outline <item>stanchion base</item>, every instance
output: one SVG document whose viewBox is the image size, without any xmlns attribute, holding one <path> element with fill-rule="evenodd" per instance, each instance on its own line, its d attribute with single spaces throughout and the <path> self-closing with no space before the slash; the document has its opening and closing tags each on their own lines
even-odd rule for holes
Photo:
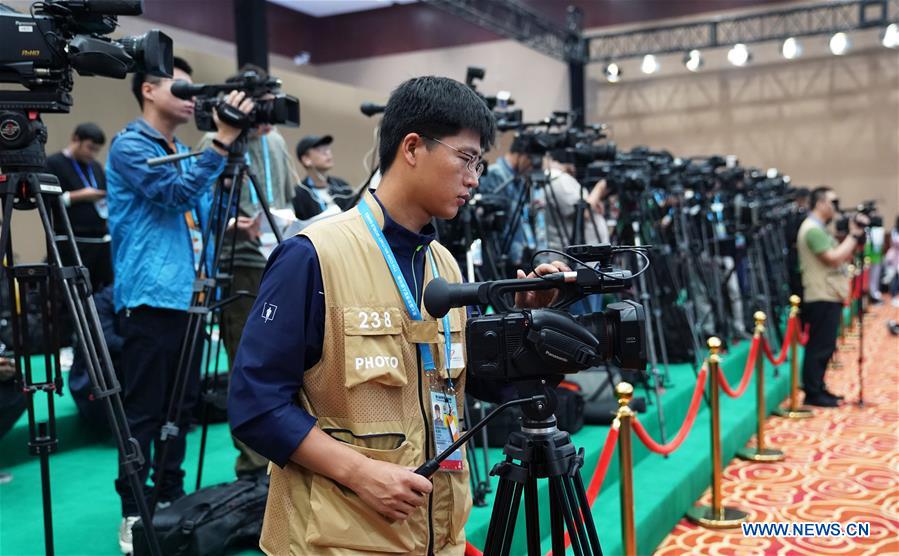
<svg viewBox="0 0 899 556">
<path fill-rule="evenodd" d="M 784 460 L 785 456 L 781 450 L 767 448 L 760 450 L 754 447 L 748 447 L 740 450 L 736 454 L 740 459 L 758 462 L 774 462 Z"/>
<path fill-rule="evenodd" d="M 813 417 L 813 410 L 803 407 L 792 409 L 788 407 L 785 408 L 779 408 L 774 411 L 773 414 L 781 417 L 792 419 L 803 419 Z"/>
<path fill-rule="evenodd" d="M 746 521 L 748 517 L 747 513 L 732 507 L 723 507 L 720 513 L 714 511 L 711 506 L 699 506 L 689 509 L 686 515 L 687 519 L 694 523 L 707 528 L 716 529 L 734 528 Z"/>
</svg>

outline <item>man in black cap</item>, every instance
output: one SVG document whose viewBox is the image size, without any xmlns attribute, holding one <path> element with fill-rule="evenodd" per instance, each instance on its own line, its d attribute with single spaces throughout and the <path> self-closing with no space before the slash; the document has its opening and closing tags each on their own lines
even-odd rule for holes
<svg viewBox="0 0 899 556">
<path fill-rule="evenodd" d="M 334 165 L 331 147 L 334 138 L 330 135 L 310 135 L 301 139 L 297 145 L 296 150 L 298 159 L 308 175 L 296 186 L 293 202 L 296 217 L 302 220 L 308 220 L 336 206 L 342 211 L 351 207 L 355 196 L 351 186 L 345 180 L 327 175 Z"/>
</svg>

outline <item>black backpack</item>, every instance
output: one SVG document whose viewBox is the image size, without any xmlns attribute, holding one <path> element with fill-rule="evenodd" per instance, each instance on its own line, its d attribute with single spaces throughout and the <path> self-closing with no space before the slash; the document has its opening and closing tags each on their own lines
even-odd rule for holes
<svg viewBox="0 0 899 556">
<path fill-rule="evenodd" d="M 262 475 L 254 479 L 243 479 L 204 488 L 175 501 L 170 507 L 156 511 L 153 521 L 162 553 L 168 556 L 207 556 L 224 554 L 227 548 L 238 544 L 258 547 L 268 489 L 268 475 Z M 139 520 L 133 527 L 133 538 L 134 556 L 150 554 L 145 531 Z"/>
</svg>

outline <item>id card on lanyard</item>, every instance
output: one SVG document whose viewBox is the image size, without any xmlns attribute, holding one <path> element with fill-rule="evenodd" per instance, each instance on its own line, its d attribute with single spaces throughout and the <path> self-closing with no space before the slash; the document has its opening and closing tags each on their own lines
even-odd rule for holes
<svg viewBox="0 0 899 556">
<path fill-rule="evenodd" d="M 268 204 L 270 208 L 274 201 L 273 197 L 271 167 L 270 155 L 266 136 L 261 137 L 263 157 L 264 174 L 266 186 L 266 195 Z M 259 198 L 252 183 L 248 183 L 250 192 L 251 201 L 253 205 L 259 205 Z M 251 162 L 249 152 L 245 153 L 245 159 L 248 166 L 251 166 Z"/>
<path fill-rule="evenodd" d="M 68 158 L 80 180 L 85 188 L 99 189 L 98 183 L 95 177 L 92 166 L 88 163 L 87 166 L 88 174 L 86 177 L 79 163 L 72 158 Z M 108 220 L 108 206 L 106 198 L 96 201 L 94 204 L 95 209 L 99 217 L 104 220 Z"/>
<path fill-rule="evenodd" d="M 446 383 L 446 388 L 438 388 L 437 371 L 428 343 L 417 343 L 425 373 L 429 383 L 433 429 L 435 442 L 436 453 L 443 452 L 458 436 L 458 426 L 456 398 L 450 371 L 454 362 L 461 361 L 461 344 L 457 348 L 458 356 L 454 358 L 451 336 L 451 324 L 449 316 L 443 316 Z M 419 321 L 423 319 L 415 298 L 404 277 L 388 242 L 367 203 L 363 201 L 358 206 L 363 219 L 380 250 L 411 319 Z M 461 450 L 458 450 L 440 464 L 440 469 L 448 471 L 462 471 L 462 455 Z M 428 248 L 427 252 L 434 279 L 440 276 L 432 254 Z"/>
</svg>

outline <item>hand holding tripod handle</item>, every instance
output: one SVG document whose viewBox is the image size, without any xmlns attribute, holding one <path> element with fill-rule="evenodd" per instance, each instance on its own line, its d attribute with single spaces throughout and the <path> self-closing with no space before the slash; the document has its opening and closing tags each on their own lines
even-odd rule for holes
<svg viewBox="0 0 899 556">
<path fill-rule="evenodd" d="M 445 450 L 416 469 L 415 473 L 427 478 L 431 477 L 439 469 L 440 463 L 450 456 L 454 452 L 467 442 L 471 436 L 475 434 L 479 431 L 490 421 L 501 412 L 510 407 L 518 405 L 523 405 L 531 403 L 539 404 L 548 402 L 546 396 L 540 395 L 532 397 L 508 401 L 494 409 L 473 427 L 467 431 L 457 440 Z"/>
</svg>

